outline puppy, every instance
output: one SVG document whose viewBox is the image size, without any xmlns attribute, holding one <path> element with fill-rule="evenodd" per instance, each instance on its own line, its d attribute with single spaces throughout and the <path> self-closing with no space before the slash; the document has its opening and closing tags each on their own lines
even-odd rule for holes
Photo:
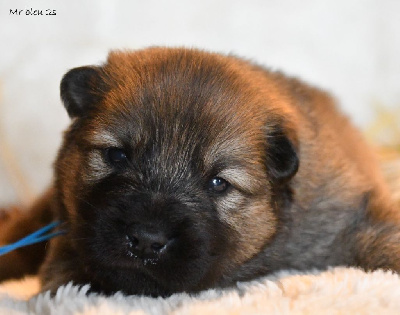
<svg viewBox="0 0 400 315">
<path fill-rule="evenodd" d="M 39 272 L 44 290 L 56 291 L 58 287 L 71 281 L 79 285 L 89 283 L 93 291 L 109 294 L 119 291 L 129 294 L 165 296 L 178 292 L 195 292 L 214 287 L 225 287 L 282 269 L 304 270 L 332 266 L 358 266 L 366 270 L 381 268 L 400 272 L 400 212 L 393 205 L 372 153 L 359 134 L 336 108 L 329 94 L 304 83 L 238 58 L 189 49 L 151 48 L 132 52 L 111 52 L 105 65 L 74 68 L 66 74 L 61 83 L 61 99 L 72 120 L 55 163 L 53 184 L 44 197 L 33 207 L 35 211 L 20 215 L 20 219 L 11 222 L 15 227 L 24 220 L 33 222 L 42 210 L 41 223 L 59 220 L 67 234 L 51 240 Z M 0 270 L 17 257 L 0 256 Z M 18 238 L 14 229 L 13 237 L 3 237 L 8 242 Z M 29 254 L 20 251 L 22 259 L 29 259 Z M 22 269 L 17 272 L 21 276 L 29 271 Z"/>
</svg>

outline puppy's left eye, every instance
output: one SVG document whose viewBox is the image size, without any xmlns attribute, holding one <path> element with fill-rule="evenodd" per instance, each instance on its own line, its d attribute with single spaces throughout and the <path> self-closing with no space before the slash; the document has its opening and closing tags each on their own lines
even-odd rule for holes
<svg viewBox="0 0 400 315">
<path fill-rule="evenodd" d="M 117 148 L 108 148 L 106 152 L 107 158 L 109 162 L 115 165 L 117 165 L 126 162 L 128 158 L 127 159 L 127 155 L 123 149 Z"/>
<path fill-rule="evenodd" d="M 218 177 L 213 177 L 209 183 L 209 190 L 210 190 L 217 193 L 222 193 L 226 191 L 230 186 L 229 182 L 228 182 L 222 178 Z"/>
</svg>

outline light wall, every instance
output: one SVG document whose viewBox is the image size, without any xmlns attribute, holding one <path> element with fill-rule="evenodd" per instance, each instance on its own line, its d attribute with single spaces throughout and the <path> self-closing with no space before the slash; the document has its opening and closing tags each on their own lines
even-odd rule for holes
<svg viewBox="0 0 400 315">
<path fill-rule="evenodd" d="M 395 112 L 400 106 L 400 1 L 392 0 L 301 0 L 247 0 L 157 1 L 153 0 L 139 1 L 74 0 L 64 1 L 22 1 L 2 0 L 0 4 L 0 73 L 0 151 L 0 205 L 20 201 L 25 202 L 44 189 L 51 179 L 51 165 L 61 138 L 61 131 L 68 125 L 68 119 L 59 101 L 58 85 L 63 74 L 71 67 L 102 62 L 110 49 L 126 48 L 135 49 L 153 45 L 184 46 L 197 47 L 225 53 L 231 53 L 253 59 L 274 69 L 280 69 L 331 91 L 340 101 L 341 106 L 361 128 L 366 129 L 374 119 L 374 104 L 383 104 Z M 26 16 L 24 11 L 19 15 L 9 14 L 10 9 L 27 9 L 56 10 L 56 16 Z"/>
</svg>

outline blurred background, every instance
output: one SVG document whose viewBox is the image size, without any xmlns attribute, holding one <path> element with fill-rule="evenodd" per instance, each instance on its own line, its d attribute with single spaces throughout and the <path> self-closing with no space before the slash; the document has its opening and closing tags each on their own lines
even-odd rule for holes
<svg viewBox="0 0 400 315">
<path fill-rule="evenodd" d="M 60 102 L 58 88 L 61 77 L 70 68 L 104 61 L 109 50 L 126 48 L 135 49 L 156 45 L 196 47 L 224 53 L 232 53 L 252 59 L 273 69 L 279 69 L 332 92 L 338 100 L 341 107 L 363 131 L 371 142 L 388 152 L 395 152 L 400 146 L 400 1 L 392 0 L 245 0 L 205 0 L 193 2 L 181 0 L 121 0 L 109 1 L 105 0 L 65 1 L 45 0 L 41 1 L 1 0 L 0 8 L 0 205 L 18 203 L 27 204 L 51 182 L 52 163 L 68 120 Z M 42 11 L 44 15 L 27 15 L 35 10 Z"/>
</svg>

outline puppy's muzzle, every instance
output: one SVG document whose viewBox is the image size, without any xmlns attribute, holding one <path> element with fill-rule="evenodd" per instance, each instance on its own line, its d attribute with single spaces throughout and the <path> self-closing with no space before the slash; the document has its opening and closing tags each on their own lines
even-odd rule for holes
<svg viewBox="0 0 400 315">
<path fill-rule="evenodd" d="M 134 223 L 127 228 L 126 237 L 128 241 L 129 250 L 133 255 L 134 257 L 144 259 L 156 259 L 160 257 L 160 255 L 164 254 L 168 251 L 170 246 L 173 241 L 173 238 L 168 238 L 165 233 L 161 230 L 153 226 L 145 224 L 139 223 Z"/>
</svg>

